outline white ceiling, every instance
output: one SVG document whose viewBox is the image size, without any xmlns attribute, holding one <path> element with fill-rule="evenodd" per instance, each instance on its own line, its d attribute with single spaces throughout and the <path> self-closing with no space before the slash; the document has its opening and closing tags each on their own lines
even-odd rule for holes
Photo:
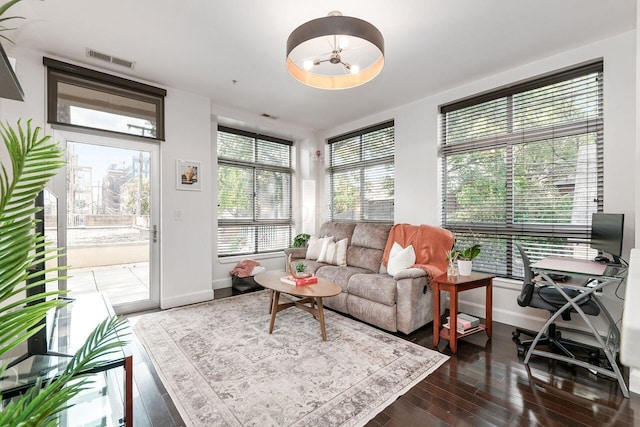
<svg viewBox="0 0 640 427">
<path fill-rule="evenodd" d="M 26 21 L 13 21 L 19 29 L 9 34 L 18 47 L 36 49 L 47 54 L 128 75 L 133 78 L 206 96 L 216 105 L 242 110 L 257 117 L 264 113 L 276 116 L 281 123 L 321 130 L 422 98 L 482 77 L 635 28 L 635 0 L 402 0 L 393 2 L 388 0 L 111 0 L 24 0 L 9 12 L 27 17 Z M 285 69 L 285 43 L 290 32 L 302 23 L 325 15 L 333 10 L 369 21 L 385 36 L 385 68 L 376 79 L 359 87 L 341 91 L 325 91 L 305 86 L 292 78 Z M 134 71 L 86 57 L 86 47 L 136 62 Z"/>
</svg>

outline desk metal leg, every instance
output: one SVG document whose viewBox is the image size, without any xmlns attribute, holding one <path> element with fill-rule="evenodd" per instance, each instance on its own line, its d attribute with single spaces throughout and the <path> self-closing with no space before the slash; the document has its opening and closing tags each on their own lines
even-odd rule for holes
<svg viewBox="0 0 640 427">
<path fill-rule="evenodd" d="M 576 302 L 584 298 L 588 291 L 571 299 L 562 288 L 546 277 L 547 281 L 553 284 L 563 296 L 567 299 L 567 303 L 552 315 L 542 327 L 532 342 L 528 352 L 524 360 L 525 365 L 529 363 L 530 357 L 534 354 L 561 361 L 597 371 L 597 372 L 617 380 L 625 398 L 629 398 L 629 391 L 619 367 L 615 359 L 615 354 L 612 353 L 607 342 L 606 344 L 588 317 Z M 560 315 L 570 307 L 579 314 L 604 352 L 610 365 L 612 370 L 605 369 L 588 363 L 561 355 L 535 349 L 544 332 Z M 596 298 L 597 302 L 608 321 L 617 329 L 606 307 Z"/>
<path fill-rule="evenodd" d="M 595 298 L 595 301 L 600 308 L 602 313 L 604 314 L 608 321 L 610 326 L 608 335 L 607 336 L 607 344 L 609 344 L 609 339 L 613 339 L 614 343 L 618 343 L 615 346 L 616 350 L 619 346 L 620 340 L 620 332 L 614 320 L 607 309 L 605 305 L 601 302 L 599 298 Z"/>
</svg>

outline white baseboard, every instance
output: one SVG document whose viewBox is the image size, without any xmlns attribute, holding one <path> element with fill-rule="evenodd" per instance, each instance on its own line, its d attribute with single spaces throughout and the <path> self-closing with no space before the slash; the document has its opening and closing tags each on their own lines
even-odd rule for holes
<svg viewBox="0 0 640 427">
<path fill-rule="evenodd" d="M 231 278 L 227 278 L 214 280 L 212 282 L 212 290 L 222 289 L 224 288 L 228 288 L 232 286 Z"/>
<path fill-rule="evenodd" d="M 493 321 L 510 325 L 517 327 L 525 328 L 535 330 L 539 330 L 547 320 L 547 317 L 540 317 L 528 315 L 505 308 L 497 307 L 494 305 L 492 312 L 492 317 Z M 460 300 L 458 302 L 459 311 L 467 313 L 480 318 L 485 318 L 485 305 L 466 301 Z M 545 311 L 540 311 L 540 313 L 546 313 Z"/>
<path fill-rule="evenodd" d="M 629 390 L 634 393 L 640 394 L 640 370 L 635 368 L 630 368 L 629 381 Z"/>
<path fill-rule="evenodd" d="M 212 300 L 214 298 L 213 289 L 207 290 L 193 293 L 180 295 L 175 297 L 161 299 L 161 309 L 166 309 L 186 305 Z"/>
</svg>

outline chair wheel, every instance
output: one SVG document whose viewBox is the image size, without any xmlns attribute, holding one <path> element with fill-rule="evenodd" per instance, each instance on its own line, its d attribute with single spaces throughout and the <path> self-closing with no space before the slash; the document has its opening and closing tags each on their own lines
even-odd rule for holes
<svg viewBox="0 0 640 427">
<path fill-rule="evenodd" d="M 520 346 L 518 346 L 517 349 L 517 354 L 519 357 L 523 357 L 525 352 L 525 351 L 524 347 Z"/>
<path fill-rule="evenodd" d="M 512 339 L 515 340 L 519 338 L 520 334 L 520 332 L 518 331 L 513 331 L 512 334 Z"/>
</svg>

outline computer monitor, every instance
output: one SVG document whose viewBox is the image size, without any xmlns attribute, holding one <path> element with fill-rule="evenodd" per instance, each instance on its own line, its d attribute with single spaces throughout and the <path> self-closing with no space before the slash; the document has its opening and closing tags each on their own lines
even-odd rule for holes
<svg viewBox="0 0 640 427">
<path fill-rule="evenodd" d="M 619 258 L 622 254 L 624 214 L 600 213 L 592 213 L 591 236 L 590 247 L 599 251 L 599 255 L 595 260 L 603 262 L 612 262 L 604 254 L 608 254 L 613 256 L 613 263 L 620 264 Z"/>
</svg>

